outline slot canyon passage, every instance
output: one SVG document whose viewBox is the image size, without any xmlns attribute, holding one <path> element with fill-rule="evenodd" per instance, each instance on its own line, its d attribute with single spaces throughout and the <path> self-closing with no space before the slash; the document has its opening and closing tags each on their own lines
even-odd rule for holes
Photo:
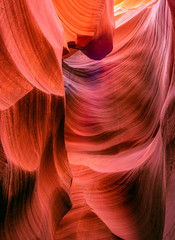
<svg viewBox="0 0 175 240">
<path fill-rule="evenodd" d="M 0 0 L 0 172 L 0 240 L 111 240 L 115 239 L 132 240 L 175 240 L 175 72 L 175 0 L 4 0 Z"/>
</svg>

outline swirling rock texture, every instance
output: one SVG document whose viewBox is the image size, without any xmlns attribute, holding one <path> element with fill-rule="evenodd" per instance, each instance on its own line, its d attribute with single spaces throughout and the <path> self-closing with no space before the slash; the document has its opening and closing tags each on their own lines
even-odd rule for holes
<svg viewBox="0 0 175 240">
<path fill-rule="evenodd" d="M 174 47 L 175 35 L 175 0 L 169 0 L 48 0 L 0 0 L 0 166 L 0 240 L 50 240 L 54 239 L 97 240 L 121 239 L 128 240 L 175 240 L 175 103 L 175 82 L 174 63 L 175 51 Z"/>
</svg>

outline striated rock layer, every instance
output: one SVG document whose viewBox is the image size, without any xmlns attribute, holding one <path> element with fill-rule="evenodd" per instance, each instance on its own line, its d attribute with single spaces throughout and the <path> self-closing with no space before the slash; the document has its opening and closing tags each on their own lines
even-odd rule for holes
<svg viewBox="0 0 175 240">
<path fill-rule="evenodd" d="M 81 1 L 69 0 L 0 0 L 0 171 L 0 240 L 50 240 L 54 239 L 97 240 L 121 239 L 128 240 L 175 240 L 175 235 L 175 81 L 174 65 L 175 47 L 175 0 L 85 0 Z"/>
</svg>

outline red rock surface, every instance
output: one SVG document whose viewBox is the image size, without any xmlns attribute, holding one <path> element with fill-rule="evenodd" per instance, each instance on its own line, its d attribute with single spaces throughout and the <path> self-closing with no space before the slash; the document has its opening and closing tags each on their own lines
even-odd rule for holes
<svg viewBox="0 0 175 240">
<path fill-rule="evenodd" d="M 175 88 L 174 60 L 175 54 L 174 44 L 175 40 L 175 0 L 63 0 L 1 0 L 0 5 L 0 168 L 0 240 L 49 240 L 53 239 L 97 240 L 121 239 L 128 240 L 175 240 L 175 235 Z"/>
</svg>

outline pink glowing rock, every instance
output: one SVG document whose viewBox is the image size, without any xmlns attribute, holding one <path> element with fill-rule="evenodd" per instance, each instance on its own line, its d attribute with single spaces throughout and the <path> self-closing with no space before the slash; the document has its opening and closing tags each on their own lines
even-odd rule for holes
<svg viewBox="0 0 175 240">
<path fill-rule="evenodd" d="M 0 172 L 0 240 L 18 240 L 39 239 L 44 240 L 59 239 L 92 240 L 113 239 L 136 240 L 174 240 L 175 236 L 174 190 L 175 184 L 175 82 L 174 78 L 175 4 L 173 0 L 91 0 L 87 1 L 53 0 L 2 0 L 0 4 Z"/>
</svg>

